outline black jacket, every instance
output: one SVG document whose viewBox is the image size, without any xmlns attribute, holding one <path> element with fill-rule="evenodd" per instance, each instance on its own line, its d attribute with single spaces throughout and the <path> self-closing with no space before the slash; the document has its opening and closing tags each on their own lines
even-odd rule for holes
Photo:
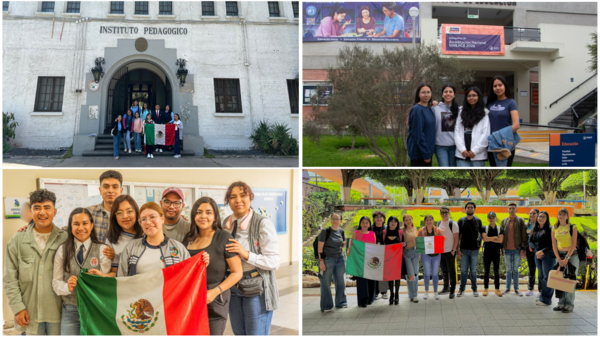
<svg viewBox="0 0 600 338">
<path fill-rule="evenodd" d="M 171 111 L 167 112 L 163 110 L 161 110 L 161 124 L 166 124 L 170 122 L 171 120 Z"/>
<path fill-rule="evenodd" d="M 156 111 L 154 108 L 151 112 L 151 117 L 155 124 L 163 124 L 164 112 L 161 110 L 159 110 L 159 114 L 158 118 L 156 115 Z"/>
<path fill-rule="evenodd" d="M 124 129 L 122 125 L 122 121 L 118 122 L 119 121 L 114 121 L 111 128 L 111 135 L 116 136 L 118 132 L 119 133 L 122 135 L 123 135 Z M 120 123 L 121 127 L 121 131 L 118 131 L 118 127 Z"/>
</svg>

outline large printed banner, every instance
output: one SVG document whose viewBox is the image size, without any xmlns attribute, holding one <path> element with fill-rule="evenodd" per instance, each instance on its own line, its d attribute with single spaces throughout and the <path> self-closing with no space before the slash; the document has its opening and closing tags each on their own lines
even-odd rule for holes
<svg viewBox="0 0 600 338">
<path fill-rule="evenodd" d="M 479 55 L 505 55 L 504 36 L 504 27 L 500 26 L 466 25 L 446 24 L 442 24 L 441 30 L 442 32 L 442 54 Z"/>
<path fill-rule="evenodd" d="M 416 32 L 415 41 L 420 43 L 418 16 L 414 23 L 409 13 L 411 7 L 419 7 L 418 2 L 323 2 L 303 2 L 303 42 L 316 42 L 335 41 L 358 42 L 412 42 L 412 33 Z"/>
</svg>

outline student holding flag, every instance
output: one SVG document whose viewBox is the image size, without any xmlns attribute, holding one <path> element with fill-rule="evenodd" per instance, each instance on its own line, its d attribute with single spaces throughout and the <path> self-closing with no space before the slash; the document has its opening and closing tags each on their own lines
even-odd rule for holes
<svg viewBox="0 0 600 338">
<path fill-rule="evenodd" d="M 496 226 L 497 217 L 494 211 L 488 213 L 488 219 L 489 225 L 485 227 L 482 234 L 484 249 L 483 257 L 484 261 L 484 289 L 483 296 L 487 296 L 488 292 L 490 267 L 493 262 L 495 294 L 499 297 L 502 297 L 502 293 L 500 289 L 500 276 L 499 274 L 500 258 L 502 250 L 502 245 L 504 237 L 504 228 Z"/>
<path fill-rule="evenodd" d="M 418 285 L 419 263 L 419 256 L 416 251 L 416 245 L 417 229 L 414 227 L 412 215 L 404 214 L 403 219 L 404 227 L 403 232 L 405 243 L 403 254 L 404 263 L 406 267 L 407 277 L 407 284 L 409 297 L 412 302 L 418 303 L 417 294 L 418 296 Z"/>
<path fill-rule="evenodd" d="M 356 277 L 357 281 L 357 296 L 358 306 L 364 308 L 372 304 L 375 292 L 375 281 L 369 280 L 365 278 L 360 277 Z M 362 241 L 366 243 L 375 243 L 376 239 L 375 234 L 371 229 L 371 221 L 368 216 L 364 216 L 360 218 L 358 230 L 355 231 L 352 238 L 354 240 Z"/>
<path fill-rule="evenodd" d="M 384 245 L 398 244 L 403 243 L 403 232 L 400 228 L 400 223 L 397 217 L 391 215 L 387 223 L 387 228 L 384 233 Z M 399 290 L 401 281 L 399 278 L 398 280 L 390 281 L 388 283 L 390 291 L 390 295 L 389 302 L 390 305 L 394 304 L 397 305 L 399 304 Z"/>
<path fill-rule="evenodd" d="M 429 281 L 432 276 L 433 278 L 434 299 L 439 300 L 438 290 L 439 276 L 439 269 L 441 257 L 440 255 L 443 251 L 443 247 L 444 238 L 440 230 L 434 226 L 434 220 L 432 215 L 429 214 L 425 216 L 425 225 L 418 233 L 416 241 L 417 253 L 420 253 L 424 271 L 425 289 L 424 300 L 428 300 Z M 431 238 L 424 238 L 426 237 L 433 237 Z"/>
<path fill-rule="evenodd" d="M 61 335 L 80 335 L 80 319 L 77 306 L 77 300 L 76 285 L 82 269 L 99 269 L 101 273 L 108 274 L 111 269 L 111 260 L 101 253 L 107 247 L 97 237 L 90 211 L 84 208 L 76 208 L 70 213 L 67 229 L 68 236 L 66 242 L 59 247 L 54 258 L 52 285 L 53 291 L 63 299 L 61 322 Z M 113 273 L 110 277 L 114 277 L 117 273 Z"/>
<path fill-rule="evenodd" d="M 385 214 L 381 211 L 375 211 L 372 215 L 374 225 L 372 229 L 375 234 L 376 241 L 375 244 L 384 245 L 385 221 Z M 377 281 L 375 284 L 375 292 L 374 296 L 373 301 L 378 299 L 380 293 L 383 299 L 387 299 L 388 297 L 387 292 L 388 284 L 387 282 Z"/>
</svg>

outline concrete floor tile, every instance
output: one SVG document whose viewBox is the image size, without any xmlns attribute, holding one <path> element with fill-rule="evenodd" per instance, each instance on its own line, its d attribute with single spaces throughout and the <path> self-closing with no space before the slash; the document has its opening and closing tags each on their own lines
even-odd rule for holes
<svg viewBox="0 0 600 338">
<path fill-rule="evenodd" d="M 408 329 L 408 328 L 404 331 L 404 335 L 425 335 L 425 329 L 423 328 L 417 329 L 419 328 Z"/>
<path fill-rule="evenodd" d="M 440 327 L 426 327 L 424 333 L 426 335 L 444 335 L 444 328 Z"/>
<path fill-rule="evenodd" d="M 483 335 L 484 333 L 483 328 L 481 327 L 463 327 L 463 331 L 465 335 Z"/>
<path fill-rule="evenodd" d="M 464 333 L 463 329 L 459 327 L 460 328 L 446 328 L 445 326 L 444 331 L 444 335 L 464 335 Z"/>
</svg>

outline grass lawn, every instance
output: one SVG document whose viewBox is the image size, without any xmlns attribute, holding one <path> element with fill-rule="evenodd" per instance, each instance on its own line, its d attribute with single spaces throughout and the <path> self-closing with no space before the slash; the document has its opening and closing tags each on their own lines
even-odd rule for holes
<svg viewBox="0 0 600 338">
<path fill-rule="evenodd" d="M 350 149 L 352 142 L 352 137 L 348 136 L 339 137 L 334 135 L 323 135 L 319 145 L 315 142 L 310 141 L 308 137 L 303 137 L 303 166 L 314 167 L 386 167 L 385 162 L 378 156 L 373 154 L 367 145 L 365 138 L 361 136 L 356 138 L 355 149 L 351 151 L 342 148 Z M 385 151 L 391 154 L 392 150 L 385 137 L 380 137 L 378 141 L 379 146 Z M 514 162 L 512 167 L 547 167 L 547 164 L 535 164 Z M 437 160 L 434 155 L 433 162 L 433 167 L 438 167 Z M 489 162 L 486 162 L 486 166 L 489 166 Z"/>
</svg>

